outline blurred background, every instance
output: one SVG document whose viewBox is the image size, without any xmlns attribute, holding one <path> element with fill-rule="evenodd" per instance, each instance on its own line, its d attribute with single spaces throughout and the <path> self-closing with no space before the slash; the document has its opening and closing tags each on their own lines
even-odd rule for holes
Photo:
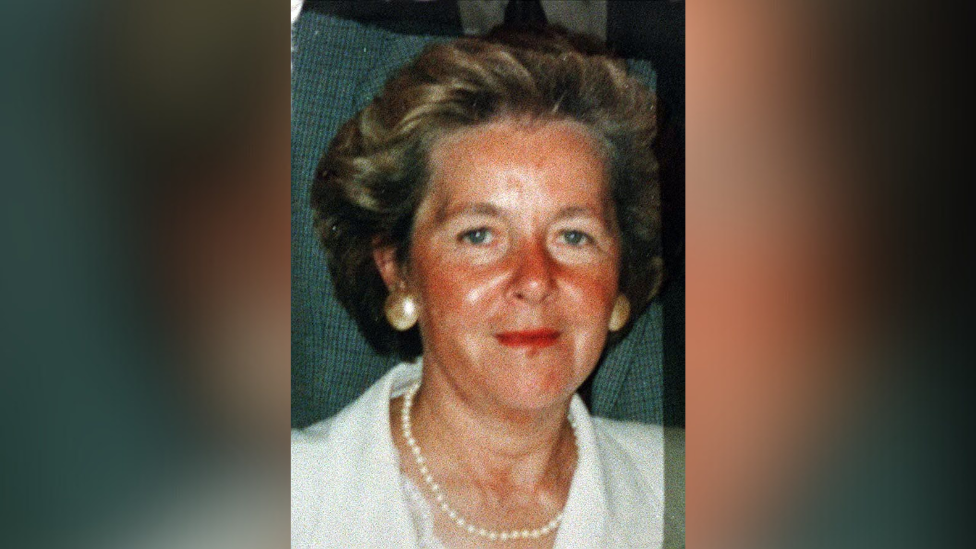
<svg viewBox="0 0 976 549">
<path fill-rule="evenodd" d="M 590 25 L 606 16 L 606 39 L 624 55 L 651 59 L 660 72 L 660 94 L 684 117 L 685 185 L 671 204 L 683 204 L 685 240 L 685 334 L 669 344 L 685 348 L 685 424 L 687 428 L 687 534 L 691 547 L 968 547 L 972 452 L 971 364 L 972 199 L 972 8 L 881 0 L 805 3 L 768 0 L 697 0 L 685 2 L 565 2 Z M 268 547 L 288 544 L 287 448 L 289 335 L 288 30 L 282 1 L 51 2 L 6 4 L 0 8 L 4 182 L 0 393 L 4 407 L 0 478 L 4 547 Z M 430 9 L 441 2 L 355 2 L 371 23 L 407 32 L 414 20 L 391 12 Z M 463 0 L 425 21 L 463 31 L 496 20 L 497 8 L 479 12 L 475 0 Z M 686 35 L 669 35 L 668 9 L 686 11 Z M 343 2 L 306 9 L 353 9 Z"/>
<path fill-rule="evenodd" d="M 3 7 L 3 52 L 10 60 L 3 78 L 4 178 L 3 342 L 0 346 L 1 389 L 5 406 L 0 495 L 5 500 L 1 547 L 136 547 L 264 547 L 288 543 L 289 270 L 289 25 L 281 2 L 261 1 L 234 6 L 214 1 L 129 2 L 98 0 L 89 3 L 61 2 Z"/>
</svg>

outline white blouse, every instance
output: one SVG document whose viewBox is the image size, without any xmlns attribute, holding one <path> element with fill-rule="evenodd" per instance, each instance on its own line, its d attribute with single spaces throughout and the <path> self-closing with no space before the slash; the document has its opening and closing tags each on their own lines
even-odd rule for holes
<svg viewBox="0 0 976 549">
<path fill-rule="evenodd" d="M 401 474 L 401 481 L 404 492 L 407 498 L 407 504 L 416 534 L 419 549 L 446 549 L 436 536 L 434 529 L 434 521 L 431 507 L 420 490 L 405 474 Z"/>
<path fill-rule="evenodd" d="M 301 548 L 347 547 L 405 548 L 440 547 L 433 534 L 431 510 L 419 489 L 401 474 L 399 456 L 392 440 L 388 404 L 421 376 L 420 362 L 394 367 L 356 401 L 331 418 L 292 433 L 291 546 Z M 664 437 L 662 427 L 591 417 L 581 399 L 574 395 L 570 410 L 576 419 L 579 454 L 562 521 L 556 533 L 554 548 L 661 547 L 663 538 L 664 490 Z"/>
</svg>

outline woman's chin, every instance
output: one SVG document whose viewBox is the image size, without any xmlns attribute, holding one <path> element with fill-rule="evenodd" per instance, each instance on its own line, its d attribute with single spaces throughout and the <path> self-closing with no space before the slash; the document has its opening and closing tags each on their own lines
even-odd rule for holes
<svg viewBox="0 0 976 549">
<path fill-rule="evenodd" d="M 561 404 L 571 397 L 581 382 L 565 362 L 532 361 L 528 363 L 509 363 L 498 361 L 500 365 L 510 364 L 508 368 L 490 374 L 498 400 L 512 408 L 526 410 L 540 410 Z"/>
</svg>

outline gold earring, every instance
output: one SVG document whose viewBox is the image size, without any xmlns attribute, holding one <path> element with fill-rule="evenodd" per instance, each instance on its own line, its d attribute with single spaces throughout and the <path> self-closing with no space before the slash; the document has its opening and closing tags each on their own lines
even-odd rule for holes
<svg viewBox="0 0 976 549">
<path fill-rule="evenodd" d="M 630 312 L 630 304 L 627 298 L 622 294 L 616 298 L 609 320 L 609 330 L 612 332 L 616 332 L 625 326 L 629 318 Z"/>
<path fill-rule="evenodd" d="M 399 331 L 407 331 L 415 325 L 419 317 L 419 308 L 415 298 L 411 295 L 403 291 L 397 290 L 390 293 L 385 301 L 384 307 L 384 311 L 386 318 L 392 327 Z"/>
</svg>

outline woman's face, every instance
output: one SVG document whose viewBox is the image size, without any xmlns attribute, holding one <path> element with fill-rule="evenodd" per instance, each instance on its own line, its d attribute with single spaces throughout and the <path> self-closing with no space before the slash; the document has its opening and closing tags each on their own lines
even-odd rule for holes
<svg viewBox="0 0 976 549">
<path fill-rule="evenodd" d="M 464 397 L 483 400 L 515 409 L 534 410 L 565 401 L 594 369 L 606 341 L 609 317 L 618 289 L 620 238 L 609 192 L 606 165 L 593 139 L 571 122 L 523 123 L 504 121 L 462 130 L 438 142 L 431 154 L 431 185 L 417 212 L 406 282 L 420 301 L 420 323 L 427 374 L 444 376 Z"/>
</svg>

